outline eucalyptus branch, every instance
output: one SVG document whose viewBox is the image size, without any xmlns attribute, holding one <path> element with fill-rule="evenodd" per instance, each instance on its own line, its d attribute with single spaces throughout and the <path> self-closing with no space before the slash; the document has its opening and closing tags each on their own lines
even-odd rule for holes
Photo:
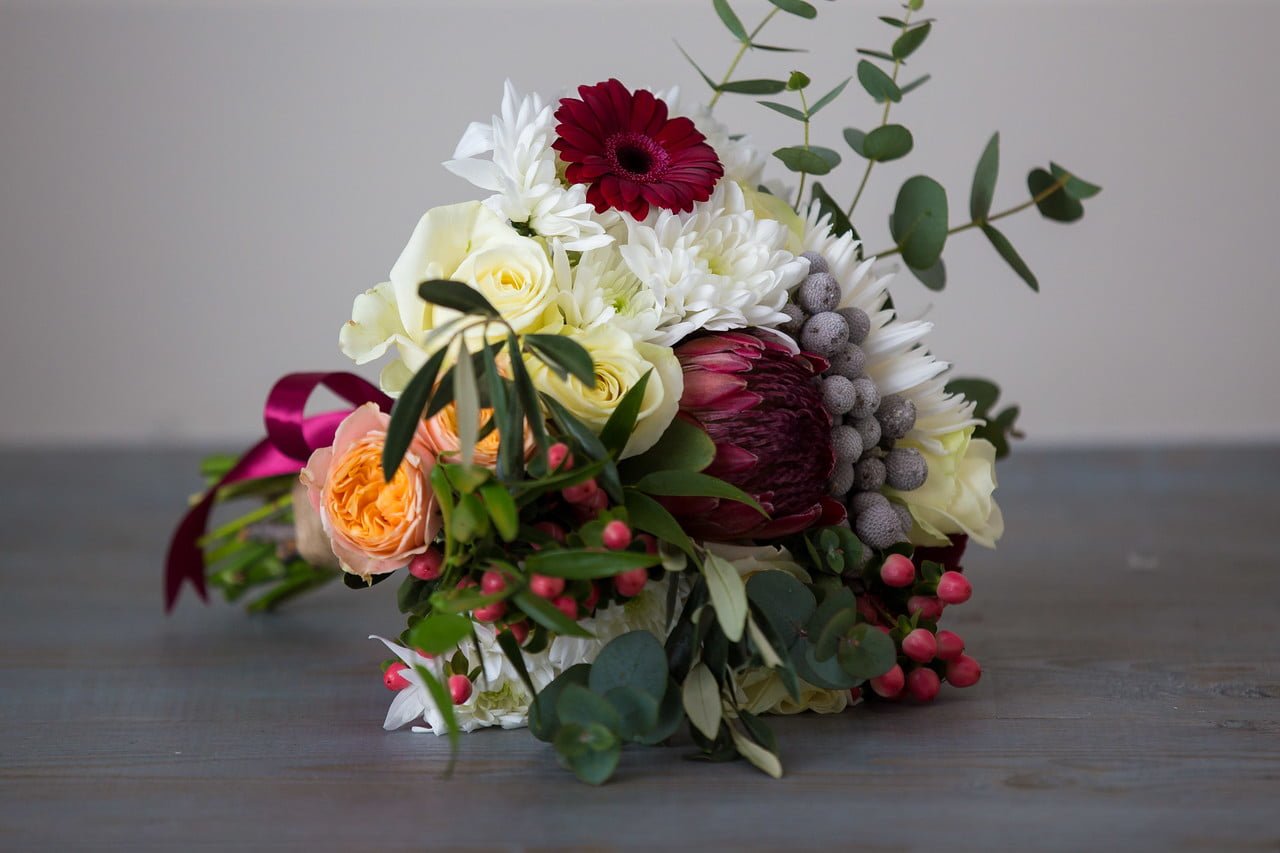
<svg viewBox="0 0 1280 853">
<path fill-rule="evenodd" d="M 807 101 L 802 87 L 798 92 L 804 116 L 803 125 L 803 143 L 806 150 L 810 149 L 810 130 L 811 118 Z M 803 197 L 807 172 L 801 170 L 796 200 L 792 208 L 799 212 Z"/>
<path fill-rule="evenodd" d="M 866 187 L 871 172 L 876 161 L 868 159 L 865 168 L 854 197 L 846 212 L 846 217 L 851 218 L 856 207 Z M 887 125 L 891 107 L 893 100 L 886 96 L 879 128 Z M 903 59 L 895 58 L 890 77 L 891 81 L 896 85 Z M 910 18 L 913 10 L 908 7 L 903 16 L 900 34 L 905 34 L 909 28 Z"/>
<path fill-rule="evenodd" d="M 775 6 L 749 34 L 746 40 L 741 42 L 738 50 L 723 77 L 718 85 L 707 107 L 709 113 L 712 111 L 723 93 L 722 87 L 729 82 L 746 52 L 751 47 L 756 37 L 780 10 Z"/>
<path fill-rule="evenodd" d="M 1047 187 L 1028 200 L 998 213 L 957 226 L 948 229 L 947 237 L 969 230 L 982 227 L 996 221 L 1012 216 L 1040 203 L 1064 188 L 1073 176 L 1069 173 L 1064 173 Z M 874 253 L 868 257 L 884 258 L 899 254 L 902 250 L 902 246 L 896 246 L 890 249 Z"/>
</svg>

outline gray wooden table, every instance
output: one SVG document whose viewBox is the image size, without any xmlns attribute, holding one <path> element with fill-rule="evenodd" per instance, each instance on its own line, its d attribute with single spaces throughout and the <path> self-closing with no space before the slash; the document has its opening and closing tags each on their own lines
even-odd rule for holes
<svg viewBox="0 0 1280 853">
<path fill-rule="evenodd" d="M 999 552 L 976 552 L 968 562 L 976 598 L 950 618 L 986 666 L 981 684 L 926 707 L 861 707 L 841 715 L 778 721 L 787 777 L 775 782 L 742 765 L 682 762 L 678 748 L 628 751 L 615 781 L 600 790 L 578 784 L 524 730 L 466 735 L 457 774 L 444 781 L 445 741 L 379 727 L 389 698 L 376 673 L 382 650 L 364 636 L 397 631 L 393 583 L 358 593 L 335 587 L 274 616 L 253 617 L 226 605 L 203 606 L 188 597 L 169 619 L 161 613 L 159 571 L 167 531 L 193 481 L 193 453 L 0 454 L 0 626 L 0 849 L 115 847 L 178 849 L 282 846 L 371 850 L 422 847 L 631 847 L 925 849 L 1280 849 L 1280 498 L 1280 449 L 1022 454 L 1004 466 L 1000 495 L 1010 531 Z"/>
</svg>

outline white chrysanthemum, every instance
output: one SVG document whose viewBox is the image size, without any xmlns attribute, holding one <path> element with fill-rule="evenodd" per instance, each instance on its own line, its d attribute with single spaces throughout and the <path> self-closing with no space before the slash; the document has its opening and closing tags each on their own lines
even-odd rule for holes
<svg viewBox="0 0 1280 853">
<path fill-rule="evenodd" d="M 556 152 L 551 148 L 555 125 L 552 107 L 535 94 L 521 97 L 509 80 L 505 84 L 500 115 L 493 116 L 490 123 L 474 122 L 469 125 L 450 160 L 443 164 L 446 168 L 480 188 L 496 193 L 484 203 L 511 222 L 523 224 L 538 236 L 561 239 L 569 250 L 583 251 L 608 244 L 612 240 L 595 216 L 594 207 L 586 201 L 586 187 L 582 185 L 565 185 L 558 173 Z M 483 154 L 491 154 L 491 159 L 482 159 Z"/>
<path fill-rule="evenodd" d="M 558 304 L 567 325 L 585 330 L 605 325 L 623 330 L 636 342 L 649 342 L 658 339 L 657 329 L 661 320 L 662 312 L 652 290 L 643 284 L 625 264 L 616 246 L 611 245 L 584 253 L 576 265 L 571 265 L 567 253 L 557 244 L 553 251 L 553 266 L 559 291 Z"/>
<path fill-rule="evenodd" d="M 668 211 L 653 214 L 642 223 L 625 216 L 629 240 L 619 250 L 629 269 L 652 290 L 663 309 L 657 342 L 670 347 L 698 329 L 721 331 L 738 328 L 781 324 L 788 318 L 780 312 L 787 299 L 787 292 L 804 278 L 809 264 L 786 250 L 788 230 L 777 221 L 759 218 L 747 206 L 741 189 L 735 182 L 722 180 L 709 200 L 696 205 L 691 213 L 679 214 Z"/>
<path fill-rule="evenodd" d="M 467 732 L 486 727 L 518 728 L 527 725 L 531 697 L 519 674 L 497 644 L 497 632 L 493 625 L 473 623 L 477 644 L 465 639 L 456 649 L 430 658 L 377 635 L 369 637 L 379 640 L 410 668 L 400 673 L 410 684 L 398 692 L 389 709 L 383 727 L 390 731 L 420 719 L 426 725 L 412 727 L 415 733 L 447 734 L 446 725 L 416 667 L 423 666 L 442 683 L 446 680 L 444 664 L 460 652 L 466 659 L 467 670 L 482 669 L 483 674 L 476 679 L 469 700 L 453 707 L 459 730 Z M 632 630 L 650 630 L 661 642 L 666 640 L 667 626 L 665 605 L 669 578 L 646 585 L 640 594 L 622 604 L 611 604 L 578 623 L 594 636 L 585 638 L 557 636 L 544 652 L 522 655 L 534 689 L 539 691 L 572 665 L 592 662 L 606 644 L 617 637 Z"/>
<path fill-rule="evenodd" d="M 875 258 L 858 261 L 859 243 L 849 234 L 833 236 L 828 219 L 821 217 L 816 205 L 811 208 L 806 224 L 805 249 L 822 255 L 841 288 L 840 307 L 857 307 L 866 312 L 871 321 L 870 330 L 862 346 L 867 358 L 866 371 L 882 395 L 897 394 L 913 401 L 917 414 L 915 426 L 905 438 L 915 441 L 932 452 L 942 453 L 941 437 L 980 422 L 973 417 L 974 404 L 960 395 L 946 393 L 943 375 L 950 365 L 935 358 L 921 342 L 934 325 L 925 321 L 902 321 L 886 304 L 892 274 L 878 275 L 874 271 Z"/>
</svg>

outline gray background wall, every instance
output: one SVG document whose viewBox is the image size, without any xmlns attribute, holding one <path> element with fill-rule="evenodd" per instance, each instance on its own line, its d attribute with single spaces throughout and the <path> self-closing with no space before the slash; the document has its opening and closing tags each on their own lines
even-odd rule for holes
<svg viewBox="0 0 1280 853">
<path fill-rule="evenodd" d="M 708 2 L 653 0 L 426 2 L 0 2 L 0 444 L 240 442 L 257 434 L 262 396 L 276 376 L 289 370 L 344 368 L 335 337 L 355 294 L 383 279 L 423 209 L 469 197 L 470 187 L 440 168 L 467 122 L 496 110 L 504 76 L 544 92 L 613 75 L 636 84 L 700 86 L 671 43 L 674 34 L 717 76 L 733 51 Z M 892 114 L 917 133 L 914 155 L 875 172 L 858 222 L 873 250 L 888 243 L 883 218 L 902 179 L 923 170 L 950 188 L 956 220 L 965 209 L 972 166 L 991 130 L 1002 130 L 1003 175 L 996 206 L 1021 201 L 1026 170 L 1051 158 L 1106 186 L 1082 223 L 1066 228 L 1024 214 L 1005 229 L 1040 276 L 1044 293 L 1032 295 L 974 233 L 962 236 L 947 251 L 952 283 L 937 296 L 908 279 L 895 292 L 908 314 L 931 309 L 935 349 L 966 373 L 994 375 L 1023 407 L 1030 440 L 1039 444 L 1251 440 L 1280 438 L 1275 247 L 1279 74 L 1271 47 L 1280 24 L 1278 3 L 931 0 L 926 11 L 942 20 L 908 73 L 935 76 Z M 761 77 L 801 66 L 823 90 L 853 72 L 855 46 L 886 46 L 892 33 L 874 18 L 895 11 L 890 0 L 819 2 L 821 27 L 781 16 L 768 41 L 808 46 L 809 56 L 749 56 L 742 74 Z M 873 125 L 876 108 L 854 86 L 820 117 L 814 142 L 841 148 L 840 127 Z M 722 116 L 752 130 L 763 145 L 791 144 L 792 124 L 745 100 L 726 99 Z M 749 24 L 763 14 L 763 0 L 735 0 Z M 850 166 L 825 183 L 849 189 L 858 177 Z"/>
</svg>

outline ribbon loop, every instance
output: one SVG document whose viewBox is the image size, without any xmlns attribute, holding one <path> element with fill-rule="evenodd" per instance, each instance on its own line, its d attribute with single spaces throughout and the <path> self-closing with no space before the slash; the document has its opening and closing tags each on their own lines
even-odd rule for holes
<svg viewBox="0 0 1280 853">
<path fill-rule="evenodd" d="M 382 411 L 391 411 L 392 400 L 363 378 L 347 372 L 310 372 L 289 374 L 277 381 L 269 393 L 264 409 L 264 421 L 267 437 L 248 450 L 240 459 L 182 518 L 172 537 L 166 558 L 165 581 L 165 609 L 172 610 L 185 583 L 190 583 L 202 600 L 207 600 L 204 555 L 198 541 L 206 530 L 217 492 L 226 485 L 242 481 L 298 473 L 305 465 L 313 451 L 331 445 L 338 426 L 353 409 L 370 402 L 376 403 Z M 304 413 L 312 392 L 324 386 L 353 407 L 307 417 Z"/>
</svg>

